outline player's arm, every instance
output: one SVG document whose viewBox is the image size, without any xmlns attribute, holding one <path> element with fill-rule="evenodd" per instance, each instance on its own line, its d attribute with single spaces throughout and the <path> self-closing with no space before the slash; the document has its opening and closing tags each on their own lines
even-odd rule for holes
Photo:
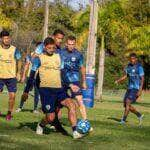
<svg viewBox="0 0 150 150">
<path fill-rule="evenodd" d="M 25 65 L 23 71 L 21 81 L 23 83 L 25 81 L 27 72 L 28 72 L 30 63 L 31 63 L 28 55 L 26 58 L 26 60 Z"/>
<path fill-rule="evenodd" d="M 120 83 L 125 80 L 126 80 L 127 76 L 127 74 L 126 74 L 119 79 L 115 81 L 116 84 Z"/>
<path fill-rule="evenodd" d="M 37 71 L 41 64 L 40 59 L 37 57 L 36 56 L 33 60 L 32 67 L 30 73 L 30 75 L 27 81 L 27 83 L 25 89 L 25 93 L 29 93 L 30 90 L 33 86 L 35 78 L 36 71 Z"/>
<path fill-rule="evenodd" d="M 139 74 L 141 79 L 140 82 L 140 86 L 139 90 L 137 94 L 137 96 L 140 96 L 142 93 L 142 91 L 144 83 L 144 70 L 142 66 L 140 66 L 139 69 Z"/>
<path fill-rule="evenodd" d="M 82 81 L 82 86 L 85 90 L 87 88 L 86 83 L 86 69 L 84 65 L 84 59 L 82 54 L 80 57 L 80 62 L 79 60 L 80 65 L 80 69 Z"/>
<path fill-rule="evenodd" d="M 15 51 L 15 57 L 17 64 L 16 76 L 18 81 L 20 81 L 21 71 L 22 62 L 21 61 L 21 53 L 17 48 Z"/>
<path fill-rule="evenodd" d="M 32 54 L 32 58 L 38 57 L 42 52 L 43 54 L 44 44 L 45 43 L 41 43 L 41 44 L 37 46 L 33 55 Z"/>
</svg>

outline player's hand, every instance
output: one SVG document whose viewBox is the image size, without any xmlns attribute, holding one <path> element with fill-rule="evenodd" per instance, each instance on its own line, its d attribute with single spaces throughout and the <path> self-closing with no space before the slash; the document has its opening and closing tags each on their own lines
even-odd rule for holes
<svg viewBox="0 0 150 150">
<path fill-rule="evenodd" d="M 87 89 L 87 85 L 85 80 L 82 84 L 82 88 L 85 89 Z"/>
<path fill-rule="evenodd" d="M 70 87 L 73 92 L 78 92 L 80 89 L 77 85 L 71 84 Z"/>
<path fill-rule="evenodd" d="M 28 93 L 26 93 L 24 92 L 21 97 L 22 102 L 23 101 L 26 101 L 28 98 Z"/>
<path fill-rule="evenodd" d="M 142 95 L 142 90 L 140 89 L 137 94 L 138 97 Z"/>
</svg>

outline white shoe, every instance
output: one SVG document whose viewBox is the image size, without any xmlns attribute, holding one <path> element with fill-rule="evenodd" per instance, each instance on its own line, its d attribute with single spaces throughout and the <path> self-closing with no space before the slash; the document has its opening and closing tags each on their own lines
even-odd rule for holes
<svg viewBox="0 0 150 150">
<path fill-rule="evenodd" d="M 144 115 L 140 115 L 142 116 L 138 117 L 139 121 L 139 126 L 143 125 L 142 124 L 143 119 Z"/>
<path fill-rule="evenodd" d="M 80 132 L 74 131 L 73 134 L 73 138 L 76 139 L 82 138 L 84 135 L 79 133 Z"/>
<path fill-rule="evenodd" d="M 93 127 L 90 127 L 89 132 L 93 132 Z"/>
<path fill-rule="evenodd" d="M 21 108 L 17 108 L 15 112 L 17 113 L 22 111 L 22 109 Z"/>
<path fill-rule="evenodd" d="M 125 121 L 121 119 L 121 121 L 119 123 L 122 125 L 126 124 L 125 123 Z"/>
<path fill-rule="evenodd" d="M 35 114 L 39 114 L 39 111 L 37 110 L 33 110 L 34 115 Z"/>
<path fill-rule="evenodd" d="M 55 126 L 52 126 L 51 124 L 50 129 L 55 130 Z"/>
<path fill-rule="evenodd" d="M 43 129 L 39 124 L 39 122 L 36 129 L 36 134 L 41 135 L 43 134 Z"/>
</svg>

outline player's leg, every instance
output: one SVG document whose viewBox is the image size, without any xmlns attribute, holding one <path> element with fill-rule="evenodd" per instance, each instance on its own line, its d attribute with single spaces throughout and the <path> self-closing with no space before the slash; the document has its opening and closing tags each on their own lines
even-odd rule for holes
<svg viewBox="0 0 150 150">
<path fill-rule="evenodd" d="M 42 110 L 45 115 L 45 117 L 40 121 L 42 122 L 38 123 L 36 131 L 37 134 L 43 134 L 43 128 L 48 124 L 53 122 L 55 118 L 55 104 L 56 98 L 54 94 L 53 96 L 53 92 L 52 94 L 49 88 L 41 88 L 39 89 L 41 101 L 42 106 Z"/>
<path fill-rule="evenodd" d="M 131 101 L 128 99 L 126 99 L 124 103 L 124 108 L 125 108 L 124 110 L 124 114 L 121 121 L 121 124 L 124 124 L 126 120 L 130 110 Z"/>
<path fill-rule="evenodd" d="M 0 79 L 0 95 L 2 93 L 4 85 L 4 83 L 2 79 Z M 0 113 L 0 117 L 2 115 L 1 111 Z"/>
<path fill-rule="evenodd" d="M 34 106 L 33 113 L 38 113 L 37 109 L 39 100 L 40 100 L 39 90 L 36 85 L 35 83 L 34 88 Z"/>
<path fill-rule="evenodd" d="M 87 115 L 85 106 L 83 102 L 83 98 L 82 95 L 78 95 L 74 98 L 76 98 L 78 106 L 79 106 L 79 109 L 82 117 L 85 121 L 87 119 Z"/>
<path fill-rule="evenodd" d="M 9 99 L 8 108 L 8 112 L 6 116 L 6 120 L 8 120 L 8 121 L 12 119 L 12 114 L 14 107 L 15 101 L 15 97 L 17 89 L 17 82 L 16 78 L 11 78 L 13 79 L 7 79 L 5 83 L 7 87 L 9 94 Z"/>
</svg>

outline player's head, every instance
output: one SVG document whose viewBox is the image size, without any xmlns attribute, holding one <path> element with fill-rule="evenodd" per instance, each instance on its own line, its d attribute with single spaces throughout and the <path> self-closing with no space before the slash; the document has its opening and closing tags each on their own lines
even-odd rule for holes
<svg viewBox="0 0 150 150">
<path fill-rule="evenodd" d="M 64 38 L 65 35 L 63 31 L 58 29 L 56 30 L 55 30 L 53 34 L 53 38 L 55 42 L 56 46 L 60 47 Z"/>
<path fill-rule="evenodd" d="M 131 64 L 136 64 L 137 60 L 137 55 L 135 53 L 131 53 L 129 57 Z"/>
<path fill-rule="evenodd" d="M 11 40 L 9 32 L 5 30 L 4 30 L 0 33 L 0 37 L 3 45 L 5 46 L 9 46 L 11 42 Z"/>
<path fill-rule="evenodd" d="M 44 41 L 44 47 L 46 48 L 44 48 L 47 53 L 51 55 L 52 54 L 55 52 L 56 46 L 55 48 L 55 43 L 54 39 L 53 39 L 49 37 L 47 37 Z"/>
<path fill-rule="evenodd" d="M 71 51 L 75 48 L 76 44 L 76 37 L 72 36 L 70 36 L 67 38 L 66 45 L 68 50 Z"/>
</svg>

